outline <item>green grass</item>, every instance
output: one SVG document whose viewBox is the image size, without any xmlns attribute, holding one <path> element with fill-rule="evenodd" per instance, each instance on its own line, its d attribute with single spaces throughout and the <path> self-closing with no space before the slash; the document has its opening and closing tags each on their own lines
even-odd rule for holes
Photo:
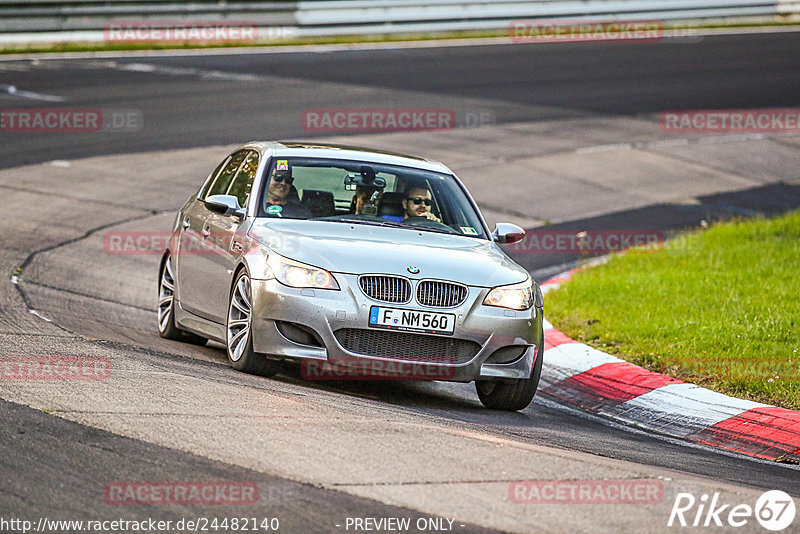
<svg viewBox="0 0 800 534">
<path fill-rule="evenodd" d="M 39 53 L 118 51 L 157 50 L 176 50 L 226 48 L 246 48 L 272 46 L 287 46 L 329 44 L 372 43 L 450 39 L 492 38 L 508 36 L 508 30 L 489 30 L 485 31 L 457 31 L 442 33 L 435 33 L 356 35 L 296 38 L 251 42 L 225 42 L 201 44 L 191 42 L 179 43 L 153 43 L 119 42 L 115 43 L 97 42 L 65 42 L 49 44 L 25 45 L 0 45 L 0 54 Z"/>
<path fill-rule="evenodd" d="M 546 316 L 558 328 L 573 338 L 646 368 L 731 395 L 792 409 L 800 409 L 800 210 L 778 218 L 728 222 L 682 235 L 655 252 L 633 251 L 612 256 L 607 263 L 575 274 L 573 279 L 545 297 Z"/>
<path fill-rule="evenodd" d="M 0 45 L 0 54 L 21 54 L 151 50 L 175 50 L 221 48 L 236 48 L 325 44 L 362 43 L 370 43 L 435 40 L 509 37 L 509 29 L 498 29 L 494 30 L 480 30 L 359 35 L 345 35 L 318 37 L 292 38 L 254 42 L 226 42 L 203 44 L 189 42 L 183 43 L 144 43 L 68 42 L 57 42 L 49 44 L 25 45 L 27 44 Z M 684 23 L 664 23 L 664 30 L 688 30 L 793 26 L 798 23 L 788 20 L 772 20 L 717 22 L 700 21 Z"/>
</svg>

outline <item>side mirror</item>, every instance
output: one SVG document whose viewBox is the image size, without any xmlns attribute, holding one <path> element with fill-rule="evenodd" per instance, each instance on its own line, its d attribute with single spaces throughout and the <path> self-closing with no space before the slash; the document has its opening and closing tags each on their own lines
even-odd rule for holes
<svg viewBox="0 0 800 534">
<path fill-rule="evenodd" d="M 211 210 L 227 216 L 232 216 L 241 221 L 246 217 L 246 210 L 239 205 L 237 197 L 230 195 L 213 195 L 205 199 L 205 205 Z"/>
<path fill-rule="evenodd" d="M 508 223 L 497 223 L 496 227 L 492 234 L 492 237 L 495 242 L 502 244 L 512 244 L 524 239 L 526 233 L 524 229 L 516 225 Z"/>
</svg>

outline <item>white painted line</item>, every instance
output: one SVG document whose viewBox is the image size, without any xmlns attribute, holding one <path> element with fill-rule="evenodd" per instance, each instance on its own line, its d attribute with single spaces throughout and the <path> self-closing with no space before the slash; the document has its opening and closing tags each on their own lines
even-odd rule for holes
<svg viewBox="0 0 800 534">
<path fill-rule="evenodd" d="M 588 154 L 599 153 L 618 150 L 629 150 L 633 149 L 640 150 L 663 148 L 679 146 L 687 146 L 693 144 L 701 145 L 720 144 L 763 140 L 777 137 L 796 136 L 799 134 L 793 133 L 767 134 L 761 133 L 756 134 L 726 134 L 701 137 L 688 138 L 666 139 L 644 142 L 626 143 L 590 146 L 577 148 L 571 151 L 575 154 Z"/>
<path fill-rule="evenodd" d="M 3 92 L 13 97 L 30 99 L 35 100 L 51 102 L 61 102 L 66 101 L 66 97 L 51 95 L 47 95 L 23 90 L 19 90 L 16 86 L 12 85 L 0 84 L 0 92 Z"/>
<path fill-rule="evenodd" d="M 714 144 L 738 142 L 753 140 L 762 140 L 770 137 L 766 134 L 760 133 L 755 133 L 751 134 L 738 134 L 720 135 L 697 138 L 697 144 Z"/>
<path fill-rule="evenodd" d="M 770 406 L 764 404 L 732 397 L 703 388 L 694 384 L 682 383 L 666 385 L 614 407 L 601 411 L 601 414 L 646 428 L 675 436 L 684 437 L 742 413 L 750 409 Z"/>
<path fill-rule="evenodd" d="M 610 151 L 619 150 L 628 150 L 633 148 L 633 145 L 630 143 L 621 143 L 617 144 L 599 145 L 579 148 L 574 150 L 574 154 L 586 154 Z"/>
<path fill-rule="evenodd" d="M 140 72 L 152 72 L 157 68 L 153 65 L 150 65 L 141 63 L 132 63 L 130 64 L 116 65 L 114 66 L 120 70 Z M 167 68 L 163 70 L 170 70 L 174 71 L 177 70 L 182 71 L 181 73 L 185 74 L 186 69 Z"/>
<path fill-rule="evenodd" d="M 4 63 L 0 63 L 0 71 L 9 71 L 22 72 L 26 72 L 30 70 L 30 65 L 25 63 L 13 63 L 8 62 Z"/>
<path fill-rule="evenodd" d="M 47 70 L 55 70 L 63 68 L 63 64 L 57 61 L 41 61 L 37 58 L 30 61 L 30 66 L 33 68 Z"/>
<path fill-rule="evenodd" d="M 546 331 L 554 328 L 553 326 L 547 319 L 543 318 L 543 329 Z"/>
<path fill-rule="evenodd" d="M 240 73 L 215 70 L 210 70 L 188 67 L 175 67 L 144 63 L 119 63 L 112 61 L 97 65 L 118 70 L 130 72 L 136 72 L 158 74 L 172 76 L 196 76 L 202 79 L 241 81 L 255 81 L 267 79 L 266 77 L 248 73 Z"/>
<path fill-rule="evenodd" d="M 35 310 L 31 309 L 29 309 L 29 313 L 38 317 L 44 320 L 49 323 L 53 322 Z"/>
<path fill-rule="evenodd" d="M 688 138 L 682 138 L 678 139 L 669 139 L 651 142 L 647 144 L 647 148 L 674 147 L 672 146 L 688 146 L 690 143 Z"/>
</svg>

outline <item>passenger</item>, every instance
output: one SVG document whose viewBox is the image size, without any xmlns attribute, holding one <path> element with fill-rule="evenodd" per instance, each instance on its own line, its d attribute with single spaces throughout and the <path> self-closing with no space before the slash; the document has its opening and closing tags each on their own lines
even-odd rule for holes
<svg viewBox="0 0 800 534">
<path fill-rule="evenodd" d="M 383 188 L 358 186 L 353 197 L 351 205 L 353 210 L 353 213 L 359 215 L 377 215 L 377 207 L 383 192 Z"/>
<path fill-rule="evenodd" d="M 278 160 L 276 166 L 271 173 L 268 186 L 265 205 L 265 210 L 269 216 L 289 218 L 311 218 L 311 211 L 295 197 L 290 194 L 295 191 L 292 185 L 294 180 L 291 168 L 286 160 Z"/>
<path fill-rule="evenodd" d="M 406 193 L 405 197 L 402 201 L 402 205 L 405 212 L 403 220 L 406 220 L 411 217 L 424 217 L 437 222 L 441 222 L 440 218 L 435 215 L 431 212 L 432 198 L 430 191 L 423 187 L 411 187 Z"/>
</svg>

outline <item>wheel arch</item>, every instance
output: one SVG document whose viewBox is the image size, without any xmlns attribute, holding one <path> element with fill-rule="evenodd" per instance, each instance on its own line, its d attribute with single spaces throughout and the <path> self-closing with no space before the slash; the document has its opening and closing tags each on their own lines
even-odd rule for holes
<svg viewBox="0 0 800 534">
<path fill-rule="evenodd" d="M 230 292 L 232 292 L 237 279 L 242 271 L 246 271 L 249 277 L 250 273 L 250 270 L 247 265 L 245 261 L 240 261 L 234 269 L 231 280 L 230 287 Z"/>
<path fill-rule="evenodd" d="M 160 259 L 159 265 L 158 276 L 160 277 L 163 270 L 168 257 L 172 254 L 169 248 L 167 248 L 162 255 Z"/>
</svg>

